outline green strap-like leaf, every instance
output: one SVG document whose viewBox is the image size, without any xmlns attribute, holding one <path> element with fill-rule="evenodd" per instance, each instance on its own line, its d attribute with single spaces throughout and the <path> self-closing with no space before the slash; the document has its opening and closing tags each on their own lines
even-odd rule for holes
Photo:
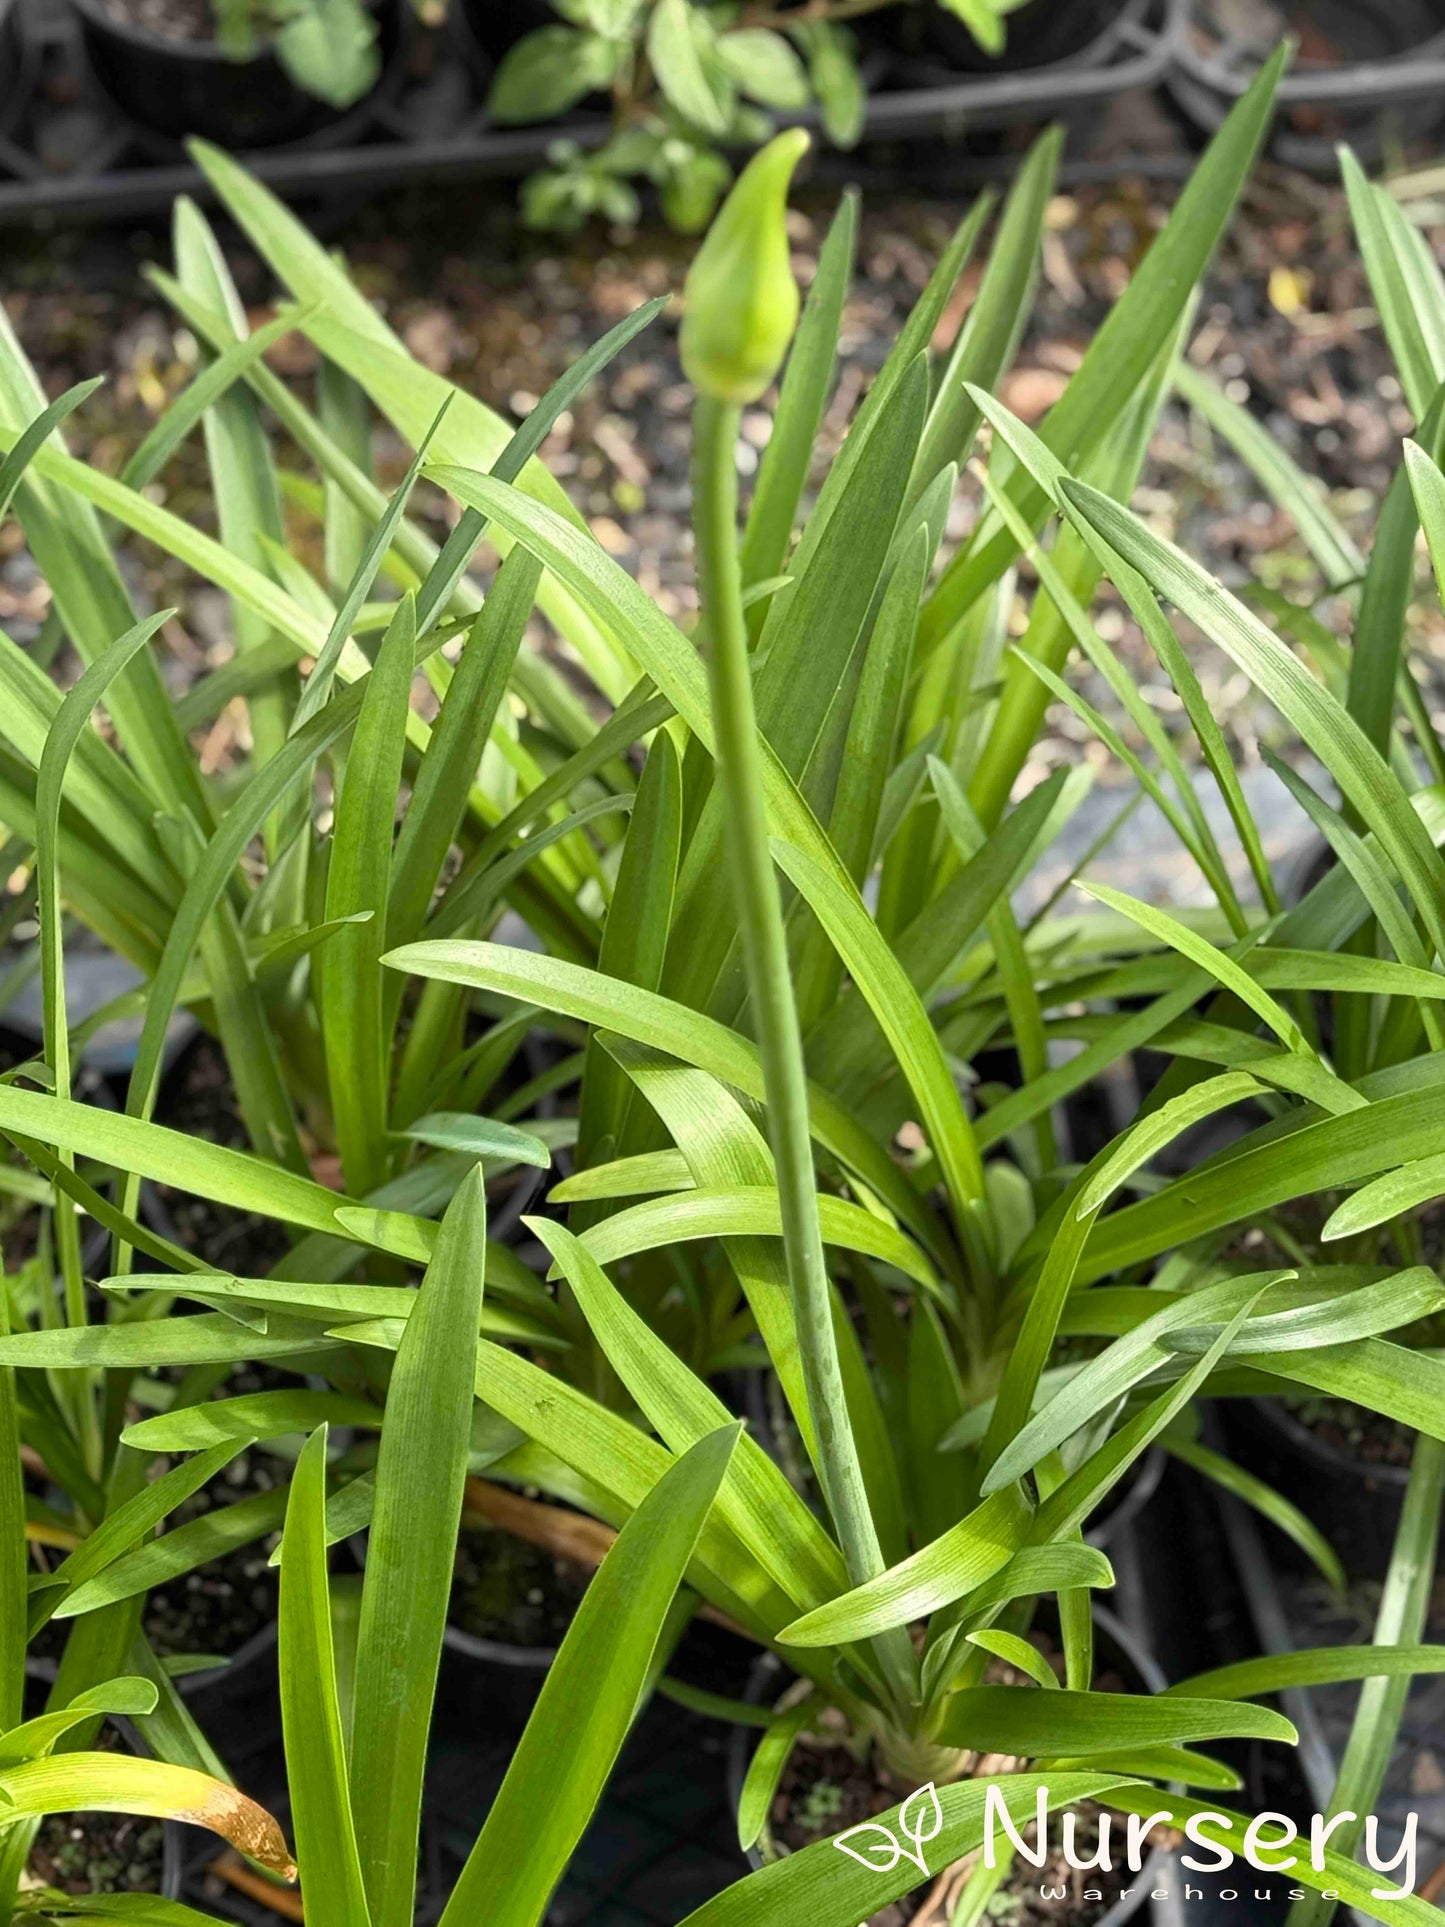
<svg viewBox="0 0 1445 1927">
<path fill-rule="evenodd" d="M 1237 1337 L 1231 1350 L 1236 1356 L 1346 1343 L 1426 1319 L 1445 1306 L 1445 1287 L 1430 1267 L 1417 1266 L 1322 1302 L 1255 1316 Z M 1221 1329 L 1216 1323 L 1170 1331 L 1170 1345 L 1186 1355 L 1199 1355 L 1213 1344 Z"/>
<path fill-rule="evenodd" d="M 697 1239 L 717 1237 L 781 1237 L 781 1208 L 775 1187 L 752 1185 L 731 1187 L 698 1186 L 671 1197 L 649 1200 L 614 1215 L 584 1234 L 584 1244 L 598 1263 L 606 1266 L 634 1253 Z M 898 1269 L 925 1289 L 942 1297 L 944 1289 L 924 1253 L 901 1231 L 871 1211 L 842 1199 L 820 1194 L 818 1201 L 824 1243 L 864 1252 Z"/>
<path fill-rule="evenodd" d="M 622 1034 L 697 1066 L 756 1100 L 763 1099 L 763 1079 L 755 1045 L 725 1026 L 653 992 L 618 982 L 562 960 L 495 945 L 456 940 L 420 943 L 402 947 L 384 959 L 391 967 L 489 990 L 553 1010 Z M 811 1092 L 812 1117 L 819 1142 L 845 1163 L 933 1248 L 938 1232 L 895 1166 L 866 1130 L 816 1085 Z M 0 1092 L 0 1129 L 4 1119 L 4 1094 Z"/>
<path fill-rule="evenodd" d="M 391 1372 L 378 1464 L 355 1666 L 355 1703 L 350 1750 L 352 1806 L 374 1927 L 408 1927 L 415 1913 L 417 1852 L 429 1725 L 446 1618 L 472 1430 L 474 1349 L 483 1295 L 486 1205 L 482 1176 L 476 1169 L 462 1182 L 448 1210 Z"/>
<path fill-rule="evenodd" d="M 228 1505 L 224 1504 L 116 1557 L 94 1576 L 72 1588 L 54 1609 L 54 1617 L 64 1619 L 85 1615 L 159 1587 L 279 1528 L 285 1515 L 287 1494 L 284 1488 L 253 1493 Z"/>
<path fill-rule="evenodd" d="M 5 1087 L 0 1088 L 0 1130 L 37 1139 L 84 1157 L 207 1196 L 224 1203 L 320 1231 L 337 1232 L 337 1194 L 318 1183 L 241 1152 L 161 1126 L 47 1094 Z"/>
<path fill-rule="evenodd" d="M 217 1452 L 222 1455 L 213 1471 L 252 1441 L 310 1432 L 323 1423 L 352 1427 L 376 1427 L 381 1421 L 381 1407 L 351 1393 L 308 1390 L 254 1392 L 187 1406 L 130 1424 L 122 1435 L 123 1442 L 137 1449 L 157 1452 L 196 1451 L 200 1457 L 168 1473 L 146 1489 L 150 1494 L 181 1471 L 192 1471 Z"/>
<path fill-rule="evenodd" d="M 981 417 L 971 386 L 991 390 L 1013 356 L 1032 307 L 1046 210 L 1053 194 L 1063 143 L 1061 128 L 1049 128 L 1032 144 L 1006 199 L 979 289 L 938 380 L 913 479 L 913 496 L 951 461 L 963 467 Z"/>
<path fill-rule="evenodd" d="M 449 680 L 441 708 L 413 782 L 411 795 L 395 848 L 388 901 L 387 942 L 393 945 L 419 935 L 445 860 L 466 811 L 466 802 L 534 602 L 540 571 L 537 563 L 524 553 L 504 563 Z"/>
<path fill-rule="evenodd" d="M 0 521 L 4 518 L 32 456 L 55 432 L 78 406 L 104 384 L 104 376 L 99 376 L 72 386 L 53 401 L 29 424 L 0 465 Z"/>
<path fill-rule="evenodd" d="M 335 1672 L 325 1534 L 327 1433 L 323 1426 L 310 1437 L 297 1463 L 291 1487 L 282 1549 L 279 1630 L 280 1699 L 297 1854 L 305 1887 L 308 1927 L 369 1927 L 370 1917 L 353 1818 Z"/>
<path fill-rule="evenodd" d="M 1198 1325 L 1212 1315 L 1233 1318 L 1263 1292 L 1295 1277 L 1291 1271 L 1255 1273 L 1207 1287 L 1185 1299 L 1171 1300 L 1072 1376 L 1065 1387 L 1026 1423 L 1000 1453 L 985 1481 L 986 1490 L 1005 1489 L 1151 1372 L 1167 1364 L 1173 1353 L 1170 1339 L 1173 1326 Z"/>
<path fill-rule="evenodd" d="M 1060 486 L 1071 513 L 1149 580 L 1154 590 L 1190 616 L 1247 674 L 1325 764 L 1364 823 L 1373 829 L 1417 904 L 1437 952 L 1445 953 L 1445 866 L 1389 766 L 1344 708 L 1317 684 L 1290 650 L 1256 617 L 1179 550 L 1150 533 L 1127 509 L 1079 483 L 1065 481 Z"/>
<path fill-rule="evenodd" d="M 1065 465 L 1072 465 L 1111 428 L 1175 331 L 1249 175 L 1273 109 L 1273 97 L 1288 56 L 1282 45 L 1261 69 L 1196 166 L 1168 221 L 1090 345 L 1083 361 L 1041 428 L 1041 439 Z M 925 650 L 942 638 L 989 584 L 997 580 L 1017 552 L 1012 538 L 1001 528 L 986 541 L 966 546 L 945 573 L 924 612 L 921 640 Z M 1014 497 L 1033 527 L 1040 526 L 1048 498 L 1023 477 Z"/>
<path fill-rule="evenodd" d="M 1410 1162 L 1362 1186 L 1335 1209 L 1322 1228 L 1321 1237 L 1326 1240 L 1340 1239 L 1400 1218 L 1407 1212 L 1445 1192 L 1445 1154 Z"/>
<path fill-rule="evenodd" d="M 637 1709 L 665 1617 L 728 1467 L 738 1430 L 728 1425 L 703 1438 L 673 1467 L 629 1520 L 593 1580 L 542 1686 L 541 1693 L 483 1828 L 442 1917 L 443 1927 L 469 1927 L 483 1917 L 495 1927 L 536 1927 L 557 1881 L 591 1816 Z M 525 1837 L 526 1852 L 515 1851 Z"/>
<path fill-rule="evenodd" d="M 1036 1684 L 1048 1690 L 1060 1690 L 1060 1681 L 1041 1652 L 1022 1636 L 998 1628 L 972 1632 L 966 1636 L 968 1643 L 989 1654 L 1006 1662 L 1033 1679 Z"/>
<path fill-rule="evenodd" d="M 1430 1615 L 1445 1485 L 1445 1442 L 1425 1436 L 1416 1439 L 1409 1480 L 1375 1622 L 1374 1643 L 1383 1649 L 1412 1645 L 1419 1641 Z M 1399 1728 L 1411 1687 L 1411 1673 L 1392 1670 L 1366 1676 L 1327 1811 L 1342 1822 L 1333 1832 L 1342 1856 L 1356 1853 L 1370 1814 L 1374 1810 L 1397 1747 Z M 1320 1927 L 1333 1919 L 1339 1901 L 1320 1892 L 1292 1904 L 1288 1927 Z"/>
<path fill-rule="evenodd" d="M 774 1718 L 760 1739 L 749 1764 L 738 1801 L 737 1822 L 739 1844 L 745 1853 L 755 1845 L 767 1824 L 780 1781 L 799 1735 L 813 1718 L 815 1708 L 805 1699 Z"/>
<path fill-rule="evenodd" d="M 25 1662 L 29 1633 L 26 1599 L 29 1565 L 26 1531 L 26 1495 L 22 1475 L 20 1419 L 15 1371 L 11 1364 L 0 1364 L 0 1730 L 15 1726 L 22 1716 L 25 1681 Z M 0 1293 L 0 1336 L 9 1333 L 10 1311 L 8 1289 Z"/>
<path fill-rule="evenodd" d="M 1438 1156 L 1445 1096 L 1434 1084 L 1378 1098 L 1362 1109 L 1306 1124 L 1281 1136 L 1278 1125 L 1265 1127 L 1155 1194 L 1106 1217 L 1095 1228 L 1080 1264 L 1080 1281 L 1086 1283 L 1126 1268 L 1173 1246 L 1261 1213 L 1293 1198 L 1355 1185 L 1419 1159 Z"/>
<path fill-rule="evenodd" d="M 182 1464 L 174 1466 L 112 1511 L 52 1573 L 52 1587 L 42 1597 L 47 1617 L 68 1592 L 86 1583 L 139 1543 L 179 1505 L 216 1475 L 251 1442 L 250 1435 L 240 1434 L 213 1445 Z"/>
<path fill-rule="evenodd" d="M 1438 267 L 1392 194 L 1369 183 L 1353 153 L 1347 147 L 1340 150 L 1341 174 L 1369 283 L 1408 405 L 1418 421 L 1423 420 L 1445 373 L 1445 293 Z"/>
<path fill-rule="evenodd" d="M 96 1713 L 134 1717 L 151 1714 L 158 1700 L 157 1688 L 146 1678 L 125 1675 L 80 1693 L 68 1708 L 35 1717 L 0 1734 L 0 1771 L 29 1759 L 39 1759 L 50 1753 L 59 1739 L 72 1728 L 91 1719 Z"/>
<path fill-rule="evenodd" d="M 1165 1451 L 1260 1513 L 1296 1544 L 1337 1592 L 1343 1595 L 1348 1582 L 1341 1562 L 1326 1537 L 1305 1514 L 1261 1479 L 1196 1441 L 1175 1436 L 1166 1431 L 1159 1440 Z M 1241 1696 L 1226 1689 L 1225 1697 Z"/>
<path fill-rule="evenodd" d="M 1381 753 L 1388 753 L 1397 691 L 1402 674 L 1410 681 L 1408 666 L 1402 670 L 1407 616 L 1414 589 L 1414 555 L 1420 520 L 1408 451 L 1417 444 L 1406 442 L 1406 458 L 1392 478 L 1380 514 L 1355 621 L 1346 706 Z M 1436 391 L 1418 431 L 1420 444 L 1434 461 L 1445 451 L 1445 388 Z"/>
<path fill-rule="evenodd" d="M 804 852 L 778 840 L 774 845 L 776 860 L 815 911 L 892 1045 L 904 1074 L 917 1099 L 966 1244 L 988 1213 L 981 1161 L 974 1135 L 936 1034 L 920 998 L 855 891 L 840 890 L 834 878 Z"/>
<path fill-rule="evenodd" d="M 942 1536 L 890 1570 L 794 1621 L 780 1632 L 779 1640 L 791 1646 L 826 1646 L 863 1639 L 910 1622 L 967 1595 L 1005 1567 L 1026 1540 L 1033 1513 L 1017 1486 L 990 1496 Z"/>
<path fill-rule="evenodd" d="M 585 1244 L 556 1224 L 540 1218 L 526 1221 L 557 1259 L 611 1364 L 669 1448 L 678 1455 L 728 1421 L 726 1406 L 654 1334 L 614 1288 Z M 847 1583 L 841 1556 L 774 1463 L 751 1436 L 741 1436 L 718 1499 L 719 1512 L 785 1591 L 800 1604 L 821 1602 Z"/>
<path fill-rule="evenodd" d="M 393 836 L 415 652 L 415 607 L 410 595 L 400 603 L 368 677 L 336 808 L 331 858 L 326 881 L 326 919 L 350 920 L 369 912 L 365 921 L 347 923 L 328 947 L 321 973 L 321 1020 L 332 1111 L 343 1168 L 350 1189 L 363 1196 L 386 1178 L 389 1158 L 385 1132 L 388 1098 L 381 957 L 386 947 Z"/>
<path fill-rule="evenodd" d="M 45 1921 L 100 1920 L 120 1922 L 126 1927 L 225 1927 L 218 1917 L 200 1912 L 186 1904 L 156 1895 L 113 1893 L 40 1897 L 40 1906 L 22 1901 L 24 1912 L 17 1912 L 17 1919 L 39 1919 Z"/>
<path fill-rule="evenodd" d="M 121 470 L 121 480 L 133 489 L 143 489 L 158 476 L 175 450 L 191 432 L 206 411 L 223 398 L 244 373 L 245 368 L 310 317 L 284 313 L 246 336 L 213 360 L 169 405 Z"/>
<path fill-rule="evenodd" d="M 1232 1663 L 1191 1677 L 1165 1689 L 1166 1696 L 1245 1698 L 1364 1678 L 1427 1675 L 1445 1672 L 1445 1645 L 1394 1646 L 1373 1644 L 1300 1650 Z"/>
<path fill-rule="evenodd" d="M 672 923 L 677 872 L 682 840 L 683 792 L 682 766 L 670 733 L 663 729 L 653 739 L 629 821 L 615 887 L 604 926 L 597 966 L 602 974 L 656 991 L 661 983 Z M 588 1042 L 580 1105 L 577 1162 L 583 1170 L 596 1157 L 597 1147 L 607 1140 L 615 1152 L 634 1141 L 626 1130 L 632 1091 L 625 1075 L 594 1033 Z M 592 1222 L 599 1213 L 583 1212 L 578 1228 Z"/>
<path fill-rule="evenodd" d="M 70 758 L 83 732 L 89 730 L 91 713 L 118 675 L 174 611 L 169 609 L 129 629 L 87 668 L 60 706 L 49 729 L 37 771 L 35 833 L 37 908 L 40 930 L 44 1048 L 57 1098 L 70 1097 L 69 1035 L 62 949 L 61 916 L 62 881 L 57 857 L 61 804 Z M 69 1196 L 56 1202 L 56 1231 L 64 1284 L 67 1322 L 83 1325 L 86 1318 L 77 1221 Z M 77 1415 L 82 1429 L 92 1425 L 91 1413 Z"/>
</svg>

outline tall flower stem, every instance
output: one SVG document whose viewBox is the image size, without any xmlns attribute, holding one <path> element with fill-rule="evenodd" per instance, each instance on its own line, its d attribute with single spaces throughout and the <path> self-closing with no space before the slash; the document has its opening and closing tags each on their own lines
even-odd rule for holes
<svg viewBox="0 0 1445 1927">
<path fill-rule="evenodd" d="M 852 1582 L 859 1585 L 885 1569 L 848 1416 L 819 1220 L 808 1106 L 807 1078 L 792 983 L 781 902 L 770 848 L 738 555 L 736 449 L 740 407 L 700 394 L 695 404 L 693 474 L 695 536 L 704 625 L 709 647 L 711 698 L 718 776 L 726 806 L 747 978 L 763 1068 L 769 1132 L 780 1202 L 784 1245 L 806 1395 L 817 1444 L 819 1476 Z M 879 1656 L 896 1688 L 911 1700 L 914 1664 L 905 1633 L 879 1643 Z"/>
</svg>

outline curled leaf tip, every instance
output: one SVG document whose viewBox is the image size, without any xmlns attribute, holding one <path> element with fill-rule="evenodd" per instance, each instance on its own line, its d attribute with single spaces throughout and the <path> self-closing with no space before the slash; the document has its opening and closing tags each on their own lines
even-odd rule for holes
<svg viewBox="0 0 1445 1927">
<path fill-rule="evenodd" d="M 212 1780 L 207 1797 L 190 1808 L 177 1808 L 171 1817 L 215 1832 L 246 1856 L 285 1881 L 295 1881 L 297 1866 L 274 1815 L 233 1787 Z"/>
<path fill-rule="evenodd" d="M 786 229 L 787 193 L 792 173 L 810 141 L 804 129 L 791 129 L 779 135 L 760 150 L 738 178 L 701 245 L 687 279 L 680 349 L 684 372 L 699 392 L 716 401 L 735 404 L 756 400 L 774 378 L 787 351 L 797 320 L 800 301 L 791 266 Z"/>
</svg>

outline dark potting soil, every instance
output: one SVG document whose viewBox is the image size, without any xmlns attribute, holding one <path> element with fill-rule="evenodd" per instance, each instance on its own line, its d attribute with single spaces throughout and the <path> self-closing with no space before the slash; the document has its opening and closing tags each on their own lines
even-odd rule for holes
<svg viewBox="0 0 1445 1927">
<path fill-rule="evenodd" d="M 251 1638 L 275 1619 L 279 1601 L 279 1570 L 267 1563 L 280 1534 L 280 1527 L 150 1591 L 143 1624 L 157 1652 L 163 1657 L 181 1654 L 233 1655 Z M 218 1476 L 179 1507 L 169 1522 L 169 1530 L 259 1493 L 275 1490 L 287 1483 L 284 1464 L 252 1449 L 237 1456 Z"/>
<path fill-rule="evenodd" d="M 877 1816 L 898 1803 L 909 1791 L 840 1745 L 799 1745 L 794 1751 L 773 1806 L 772 1833 L 775 1841 L 795 1852 Z M 1123 1869 L 1081 1871 L 1067 1864 L 1060 1845 L 1040 1869 L 1021 1860 L 987 1903 L 986 1918 L 1002 1927 L 1091 1927 L 1116 1901 L 1125 1881 Z M 923 1916 L 936 1927 L 951 1917 L 957 1894 L 973 1860 L 939 1873 L 935 1881 L 872 1915 L 866 1927 L 903 1927 Z M 1090 1805 L 1077 1807 L 1076 1856 L 1088 1859 L 1097 1846 L 1099 1809 Z M 1065 1903 L 1040 1896 L 1040 1886 L 1068 1891 Z M 1036 1830 L 1023 1828 L 1023 1836 L 1032 1846 Z M 1085 1899 L 1086 1892 L 1102 1895 L 1101 1899 Z"/>
<path fill-rule="evenodd" d="M 118 1893 L 159 1894 L 162 1882 L 164 1829 L 159 1820 L 109 1812 L 48 1815 L 42 1822 L 28 1862 L 30 1880 L 72 1896 Z"/>
<path fill-rule="evenodd" d="M 1292 1406 L 1293 1415 L 1319 1439 L 1349 1457 L 1368 1465 L 1388 1465 L 1408 1468 L 1412 1459 L 1416 1433 L 1393 1419 L 1342 1399 L 1323 1398 L 1307 1400 Z"/>
<path fill-rule="evenodd" d="M 290 1248 L 285 1228 L 274 1220 L 241 1211 L 162 1185 L 156 1188 L 172 1224 L 175 1241 L 208 1264 L 247 1277 L 263 1276 Z M 236 1103 L 232 1078 L 218 1042 L 201 1036 L 186 1051 L 167 1079 L 157 1111 L 157 1122 L 189 1135 L 234 1149 L 249 1150 L 249 1140 Z"/>
<path fill-rule="evenodd" d="M 216 39 L 215 20 L 207 0 L 104 0 L 105 9 L 121 22 L 172 40 L 210 42 Z"/>
<path fill-rule="evenodd" d="M 500 1529 L 465 1526 L 459 1536 L 449 1615 L 450 1624 L 471 1636 L 519 1647 L 555 1648 L 565 1635 L 593 1573 L 587 1567 Z"/>
</svg>

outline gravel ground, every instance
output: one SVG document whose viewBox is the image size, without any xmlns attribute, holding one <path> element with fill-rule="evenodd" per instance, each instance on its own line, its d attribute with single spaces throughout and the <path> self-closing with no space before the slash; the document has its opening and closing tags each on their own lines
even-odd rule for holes
<svg viewBox="0 0 1445 1927">
<path fill-rule="evenodd" d="M 1341 191 L 1267 165 L 1258 174 L 1203 292 L 1190 353 L 1253 408 L 1273 437 L 1326 485 L 1336 511 L 1366 547 L 1400 437 L 1411 425 L 1362 275 Z M 419 359 L 513 416 L 523 414 L 586 344 L 643 300 L 680 288 L 691 246 L 659 227 L 593 232 L 563 245 L 519 228 L 504 193 L 390 196 L 327 238 L 344 249 L 361 283 Z M 99 372 L 109 385 L 75 417 L 74 446 L 113 472 L 194 370 L 194 346 L 139 277 L 144 260 L 166 258 L 163 239 L 142 234 L 96 242 L 66 235 L 17 263 L 6 305 L 50 392 Z M 625 351 L 550 437 L 543 452 L 608 549 L 682 622 L 695 609 L 688 516 L 689 395 L 675 361 L 675 323 L 668 317 Z M 1058 394 L 1167 213 L 1173 186 L 1126 180 L 1060 194 L 1051 205 L 1037 308 L 1003 397 L 1026 420 L 1037 420 Z M 1270 506 L 1240 464 L 1177 404 L 1161 419 L 1135 507 L 1233 585 L 1255 581 L 1307 600 L 1322 586 L 1286 515 Z M 841 375 L 827 414 L 820 459 L 824 467 L 966 202 L 891 194 L 867 197 L 855 287 L 845 316 Z M 221 597 L 177 578 L 174 564 L 142 548 L 132 559 L 141 595 L 182 601 L 183 617 L 165 635 L 178 684 L 229 653 Z M 1219 651 L 1190 638 L 1204 687 L 1266 812 L 1278 787 L 1260 765 L 1259 744 L 1287 734 Z M 47 600 L 12 522 L 0 530 L 0 621 L 23 640 L 43 615 Z M 1098 765 L 1102 789 L 1127 780 L 1075 717 L 1056 709 L 1027 774 L 1082 758 Z M 1098 622 L 1167 719 L 1178 704 L 1123 610 L 1104 603 Z M 155 490 L 178 514 L 211 525 L 200 439 L 191 439 Z M 1445 630 L 1423 563 L 1413 637 L 1433 704 L 1444 706 Z M 834 197 L 817 189 L 803 192 L 791 226 L 799 279 L 810 279 Z M 234 267 L 254 320 L 264 319 L 273 290 L 263 268 L 236 246 Z M 315 356 L 295 338 L 274 351 L 275 367 L 309 392 Z M 1413 203 L 1433 250 L 1445 259 L 1445 204 Z M 382 477 L 400 474 L 409 451 L 382 429 L 376 455 Z M 950 538 L 965 534 L 976 513 L 978 487 L 967 479 L 956 502 Z M 765 444 L 769 417 L 762 406 L 744 415 L 744 462 Z M 945 343 L 960 324 L 978 281 L 972 266 L 939 332 Z M 1113 716 L 1116 704 L 1086 677 L 1080 687 Z M 1298 819 L 1284 812 L 1283 842 L 1298 845 Z M 442 514 L 440 498 L 421 496 L 423 512 Z M 1337 625 L 1341 613 L 1326 601 L 1319 612 Z M 314 529 L 301 546 L 315 560 Z"/>
</svg>

